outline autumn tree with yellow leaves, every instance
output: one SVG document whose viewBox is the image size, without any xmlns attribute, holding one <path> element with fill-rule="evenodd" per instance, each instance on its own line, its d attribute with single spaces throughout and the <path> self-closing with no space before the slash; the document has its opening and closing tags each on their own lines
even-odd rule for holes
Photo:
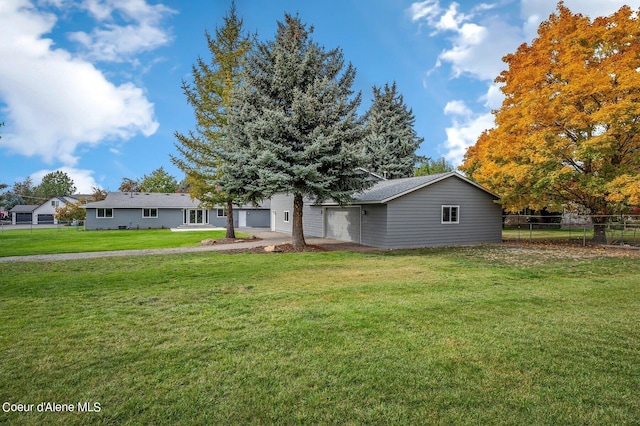
<svg viewBox="0 0 640 426">
<path fill-rule="evenodd" d="M 508 67 L 497 79 L 505 96 L 502 107 L 494 112 L 496 127 L 483 133 L 475 145 L 468 150 L 461 168 L 468 176 L 501 195 L 504 207 L 511 212 L 526 208 L 560 207 L 569 204 L 579 205 L 594 215 L 604 216 L 594 220 L 594 242 L 605 242 L 605 216 L 617 213 L 632 205 L 640 205 L 640 19 L 637 13 L 626 5 L 609 17 L 590 18 L 572 12 L 560 2 L 555 13 L 539 26 L 537 38 L 530 44 L 522 44 L 515 53 L 503 57 Z"/>
</svg>

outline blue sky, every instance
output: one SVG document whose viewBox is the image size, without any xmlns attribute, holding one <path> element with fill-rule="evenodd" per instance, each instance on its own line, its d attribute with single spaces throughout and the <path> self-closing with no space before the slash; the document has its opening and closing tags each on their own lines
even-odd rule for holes
<svg viewBox="0 0 640 426">
<path fill-rule="evenodd" d="M 174 131 L 186 132 L 194 126 L 193 113 L 181 91 L 181 80 L 191 81 L 191 66 L 199 56 L 210 59 L 203 31 L 213 32 L 230 6 L 230 0 L 1 0 L 0 5 L 0 121 L 6 124 L 0 130 L 0 183 L 12 184 L 31 176 L 36 184 L 48 171 L 63 170 L 73 178 L 80 192 L 90 192 L 92 185 L 116 191 L 123 177 L 137 179 L 161 166 L 180 181 L 184 175 L 170 163 L 169 155 L 175 152 Z M 499 107 L 503 98 L 493 80 L 504 67 L 501 58 L 535 37 L 537 26 L 555 10 L 555 0 L 446 1 L 366 0 L 317 1 L 271 0 L 236 0 L 237 9 L 248 31 L 257 32 L 259 40 L 271 40 L 285 12 L 296 14 L 315 28 L 313 39 L 327 48 L 342 47 L 345 58 L 357 68 L 356 90 L 362 91 L 362 113 L 370 106 L 373 85 L 381 86 L 394 80 L 416 118 L 415 129 L 425 140 L 417 153 L 435 158 L 444 157 L 456 165 L 483 130 L 493 126 L 491 110 Z M 624 4 L 640 9 L 640 0 L 565 0 L 567 8 L 592 17 L 612 14 Z"/>
</svg>

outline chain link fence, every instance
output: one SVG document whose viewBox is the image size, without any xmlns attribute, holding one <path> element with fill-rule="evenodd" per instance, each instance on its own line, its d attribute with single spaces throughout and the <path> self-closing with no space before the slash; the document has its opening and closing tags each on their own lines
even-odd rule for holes
<svg viewBox="0 0 640 426">
<path fill-rule="evenodd" d="M 640 215 L 615 215 L 605 216 L 585 215 L 574 213 L 566 213 L 562 215 L 541 215 L 543 216 L 513 214 L 503 216 L 503 241 L 525 243 L 546 242 L 568 243 L 585 246 L 591 245 L 594 234 L 594 223 L 605 225 L 606 244 L 633 247 L 640 247 Z"/>
</svg>

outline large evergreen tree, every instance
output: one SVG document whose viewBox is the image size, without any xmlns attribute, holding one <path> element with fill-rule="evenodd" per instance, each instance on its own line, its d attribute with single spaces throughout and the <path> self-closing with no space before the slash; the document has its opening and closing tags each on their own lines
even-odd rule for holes
<svg viewBox="0 0 640 426">
<path fill-rule="evenodd" d="M 383 88 L 373 87 L 373 103 L 366 116 L 366 135 L 365 154 L 367 158 L 367 164 L 366 168 L 370 171 L 389 178 L 397 178 L 410 177 L 414 175 L 414 168 L 417 160 L 416 151 L 424 139 L 419 137 L 414 129 L 415 118 L 411 109 L 404 103 L 403 96 L 398 93 L 395 81 L 390 87 L 387 83 Z"/>
<path fill-rule="evenodd" d="M 243 21 L 236 14 L 235 4 L 233 2 L 230 10 L 224 19 L 224 25 L 220 28 L 216 27 L 214 38 L 207 31 L 205 34 L 211 57 L 210 64 L 201 58 L 192 66 L 193 84 L 183 81 L 182 86 L 188 102 L 194 109 L 196 124 L 195 130 L 184 134 L 176 132 L 175 136 L 179 143 L 175 145 L 181 157 L 172 156 L 172 162 L 185 173 L 192 197 L 200 199 L 208 208 L 221 204 L 226 205 L 227 215 L 226 238 L 235 238 L 233 215 L 234 194 L 218 184 L 221 171 L 222 159 L 220 153 L 226 151 L 230 143 L 227 126 L 229 110 L 235 89 L 241 84 L 241 73 L 246 55 L 251 48 L 255 37 L 247 34 L 243 30 Z"/>
<path fill-rule="evenodd" d="M 341 49 L 326 50 L 311 40 L 310 35 L 313 30 L 302 23 L 299 17 L 286 14 L 284 23 L 279 22 L 275 40 L 258 44 L 248 57 L 244 75 L 244 83 L 239 90 L 229 118 L 230 134 L 235 148 L 224 156 L 227 161 L 222 179 L 222 187 L 242 196 L 246 201 L 253 201 L 279 193 L 288 193 L 294 197 L 292 243 L 295 249 L 305 245 L 302 221 L 302 214 L 305 197 L 318 201 L 332 199 L 341 203 L 349 201 L 354 193 L 366 185 L 364 178 L 356 169 L 362 164 L 363 123 L 357 112 L 361 97 L 351 89 L 356 73 L 352 64 L 345 65 Z"/>
<path fill-rule="evenodd" d="M 16 205 L 24 205 L 25 203 L 22 198 L 18 195 L 14 193 L 10 192 L 5 192 L 0 198 L 0 206 L 4 207 L 5 211 L 9 211 Z"/>
<path fill-rule="evenodd" d="M 10 187 L 5 183 L 0 183 L 0 191 L 4 191 L 0 195 L 0 207 L 3 207 L 5 211 L 9 211 L 15 206 L 19 204 L 24 204 L 20 196 L 6 189 Z"/>
</svg>

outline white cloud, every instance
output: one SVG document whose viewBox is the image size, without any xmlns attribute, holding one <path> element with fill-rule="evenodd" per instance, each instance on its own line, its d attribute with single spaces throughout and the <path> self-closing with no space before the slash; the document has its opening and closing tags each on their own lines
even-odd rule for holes
<svg viewBox="0 0 640 426">
<path fill-rule="evenodd" d="M 432 22 L 432 19 L 440 14 L 442 10 L 439 4 L 439 0 L 428 0 L 414 3 L 409 7 L 408 12 L 412 21 L 415 22 L 425 18 L 431 22 Z"/>
<path fill-rule="evenodd" d="M 168 44 L 171 40 L 171 36 L 163 27 L 162 22 L 165 17 L 176 12 L 162 4 L 150 5 L 144 0 L 86 0 L 79 6 L 86 10 L 104 26 L 100 28 L 95 28 L 89 33 L 82 31 L 69 34 L 70 39 L 79 43 L 85 47 L 88 58 L 96 60 L 120 62 L 130 60 L 132 56 Z M 114 15 L 124 21 L 127 25 L 119 25 L 115 23 Z"/>
<path fill-rule="evenodd" d="M 495 126 L 493 114 L 489 113 L 483 114 L 474 114 L 464 117 L 460 120 L 455 117 L 452 122 L 452 127 L 446 128 L 447 140 L 444 144 L 444 148 L 448 151 L 445 155 L 445 159 L 455 165 L 461 164 L 465 153 L 468 147 L 474 145 L 482 132 Z"/>
<path fill-rule="evenodd" d="M 55 48 L 52 40 L 44 37 L 56 25 L 56 15 L 38 10 L 30 0 L 1 0 L 0 5 L 0 57 L 11 59 L 0 61 L 0 101 L 6 105 L 2 113 L 6 116 L 6 129 L 0 142 L 0 146 L 24 156 L 39 156 L 48 162 L 59 161 L 68 166 L 74 166 L 78 163 L 77 148 L 82 145 L 95 146 L 109 140 L 117 139 L 126 140 L 138 134 L 149 136 L 157 130 L 153 104 L 148 101 L 143 90 L 131 83 L 113 84 L 92 64 L 63 49 Z"/>
<path fill-rule="evenodd" d="M 592 19 L 599 16 L 608 16 L 614 13 L 621 8 L 625 4 L 636 10 L 640 7 L 640 0 L 564 0 L 564 5 L 574 13 L 579 13 L 588 16 Z M 537 34 L 537 30 L 540 23 L 544 20 L 548 19 L 550 15 L 556 11 L 557 2 L 545 0 L 521 0 L 521 17 L 524 22 L 524 30 L 528 41 L 532 40 Z"/>
<path fill-rule="evenodd" d="M 438 31 L 458 31 L 463 23 L 469 18 L 467 16 L 459 12 L 459 5 L 454 2 L 449 7 L 444 14 L 442 14 L 438 20 L 433 24 Z"/>
<path fill-rule="evenodd" d="M 92 188 L 95 187 L 100 187 L 92 176 L 94 172 L 90 170 L 79 169 L 70 167 L 63 167 L 56 170 L 41 170 L 31 174 L 31 176 L 34 186 L 40 184 L 44 176 L 48 174 L 59 170 L 67 174 L 73 181 L 76 188 L 76 193 L 87 194 L 93 193 Z"/>
<path fill-rule="evenodd" d="M 467 106 L 465 102 L 460 100 L 456 101 L 452 101 L 448 102 L 444 109 L 445 116 L 446 115 L 469 116 L 473 113 Z"/>
<path fill-rule="evenodd" d="M 105 1 L 99 0 L 84 0 L 77 6 L 86 10 L 97 20 L 101 21 L 110 18 L 112 13 L 114 9 L 112 5 Z"/>
<path fill-rule="evenodd" d="M 491 110 L 500 108 L 504 99 L 504 95 L 500 90 L 501 84 L 494 83 L 489 86 L 487 93 L 481 96 L 480 100 L 485 102 L 483 106 Z"/>
<path fill-rule="evenodd" d="M 457 3 L 452 3 L 446 11 L 438 6 L 434 11 L 439 9 L 440 17 L 433 14 L 427 16 L 427 23 L 436 31 L 431 35 L 444 34 L 450 37 L 451 46 L 443 51 L 438 57 L 437 67 L 447 62 L 451 67 L 453 77 L 459 77 L 465 75 L 481 80 L 494 80 L 504 68 L 502 57 L 507 53 L 514 50 L 523 40 L 521 29 L 506 22 L 497 14 L 486 16 L 486 12 L 495 9 L 490 5 L 484 4 L 474 8 L 469 14 L 461 12 Z"/>
<path fill-rule="evenodd" d="M 437 59 L 436 68 L 449 64 L 453 78 L 469 78 L 490 83 L 487 92 L 478 98 L 487 109 L 475 113 L 464 100 L 449 101 L 445 106 L 444 113 L 451 117 L 451 127 L 445 128 L 447 139 L 442 146 L 446 152 L 445 158 L 455 165 L 460 164 L 468 147 L 474 145 L 481 133 L 487 129 L 494 127 L 494 120 L 490 110 L 501 105 L 503 97 L 497 85 L 492 82 L 504 68 L 502 57 L 510 51 L 514 51 L 523 40 L 523 36 L 521 28 L 508 22 L 500 16 L 496 5 L 483 3 L 466 12 L 460 11 L 459 3 L 452 3 L 444 9 L 437 0 L 414 4 L 413 20 L 423 22 L 433 29 L 431 36 L 449 36 L 450 47 L 444 49 Z"/>
</svg>

